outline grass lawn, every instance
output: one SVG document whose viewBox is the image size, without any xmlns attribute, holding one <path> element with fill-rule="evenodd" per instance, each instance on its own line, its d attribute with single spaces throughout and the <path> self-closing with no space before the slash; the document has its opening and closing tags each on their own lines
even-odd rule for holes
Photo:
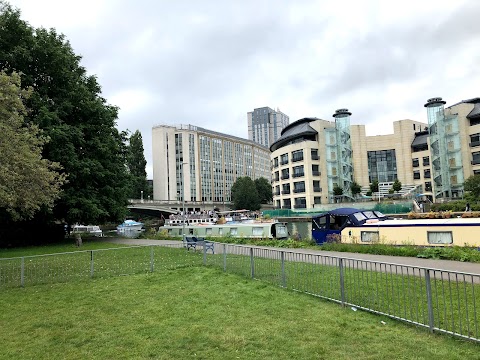
<svg viewBox="0 0 480 360">
<path fill-rule="evenodd" d="M 214 268 L 189 267 L 154 273 L 48 285 L 43 285 L 3 290 L 0 299 L 0 308 L 9 310 L 0 313 L 0 359 L 7 359 L 292 359 L 480 359 L 480 345 L 463 341 L 441 335 L 431 335 L 427 332 L 395 321 L 323 301 L 304 294 L 296 293 L 230 274 L 225 274 Z"/>
</svg>

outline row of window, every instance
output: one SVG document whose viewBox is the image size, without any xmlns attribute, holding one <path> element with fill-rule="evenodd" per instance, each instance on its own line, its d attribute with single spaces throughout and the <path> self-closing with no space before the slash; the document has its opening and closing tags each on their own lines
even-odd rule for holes
<svg viewBox="0 0 480 360">
<path fill-rule="evenodd" d="M 430 169 L 424 169 L 424 178 L 429 179 L 431 178 L 431 173 Z M 413 178 L 417 180 L 421 178 L 420 176 L 420 172 L 419 170 L 415 170 L 413 173 Z"/>
<path fill-rule="evenodd" d="M 276 208 L 288 209 L 292 209 L 292 205 L 294 209 L 307 208 L 307 204 L 306 199 L 305 197 L 297 197 L 299 198 L 294 198 L 292 203 L 292 199 L 288 198 L 287 199 L 283 199 L 283 204 L 280 200 L 276 200 L 275 204 Z M 314 197 L 314 204 L 311 205 L 312 208 L 315 205 L 321 204 L 321 197 L 317 196 L 319 197 Z"/>
<path fill-rule="evenodd" d="M 423 166 L 428 166 L 430 165 L 430 161 L 429 156 L 425 156 L 424 158 L 423 156 Z M 418 158 L 414 158 L 413 160 L 412 158 L 412 167 L 419 167 L 419 160 Z"/>
<path fill-rule="evenodd" d="M 286 184 L 282 184 L 282 190 L 280 193 L 280 185 L 276 185 L 274 189 L 273 190 L 273 195 L 277 196 L 281 194 L 286 195 L 291 193 L 291 188 L 290 183 L 284 183 Z M 293 183 L 293 193 L 305 193 L 306 189 L 305 185 L 305 181 L 299 181 Z M 322 188 L 320 186 L 320 181 L 318 180 L 313 180 L 312 182 L 313 188 L 313 192 L 322 192 Z"/>
<path fill-rule="evenodd" d="M 280 157 L 275 157 L 273 160 L 272 164 L 272 168 L 276 168 L 280 165 L 284 165 L 289 163 L 289 155 L 290 154 L 287 153 L 280 155 Z M 304 156 L 303 149 L 301 150 L 296 150 L 291 152 L 291 161 L 294 162 L 302 161 L 304 160 Z M 318 153 L 318 149 L 311 149 L 311 153 L 310 155 L 312 160 L 319 160 L 320 158 Z"/>
<path fill-rule="evenodd" d="M 442 231 L 438 232 L 434 231 L 427 231 L 427 240 L 429 244 L 453 244 L 453 235 L 451 231 Z M 361 231 L 361 242 L 371 243 L 378 242 L 380 240 L 378 231 Z"/>
<path fill-rule="evenodd" d="M 290 178 L 290 175 L 292 178 L 296 178 L 305 176 L 304 164 L 299 166 L 296 166 L 292 167 L 290 172 L 290 168 L 282 169 L 281 172 L 281 176 L 279 171 L 275 172 L 273 177 L 272 182 L 275 182 L 280 180 L 286 180 Z M 311 168 L 311 176 L 320 176 L 321 174 L 319 169 L 319 165 L 312 165 Z"/>
</svg>

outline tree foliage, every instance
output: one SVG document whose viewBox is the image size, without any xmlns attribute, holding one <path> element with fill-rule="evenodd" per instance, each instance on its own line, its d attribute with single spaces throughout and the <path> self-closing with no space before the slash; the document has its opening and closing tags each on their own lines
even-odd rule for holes
<svg viewBox="0 0 480 360">
<path fill-rule="evenodd" d="M 354 197 L 359 194 L 361 193 L 361 186 L 355 181 L 351 184 L 350 188 L 351 192 Z"/>
<path fill-rule="evenodd" d="M 266 178 L 262 177 L 261 177 L 254 180 L 254 183 L 259 196 L 260 203 L 267 204 L 265 203 L 270 203 L 273 199 L 273 195 L 272 188 L 270 183 Z"/>
<path fill-rule="evenodd" d="M 378 180 L 374 180 L 370 185 L 370 190 L 372 193 L 380 191 L 379 190 L 379 185 Z"/>
<path fill-rule="evenodd" d="M 232 186 L 231 190 L 232 200 L 234 204 L 235 209 L 246 209 L 255 211 L 260 209 L 261 205 L 260 198 L 258 193 L 254 181 L 250 177 L 246 176 L 247 177 L 239 177 Z"/>
<path fill-rule="evenodd" d="M 335 196 L 339 196 L 343 195 L 343 189 L 337 185 L 335 185 L 333 189 L 333 193 Z"/>
<path fill-rule="evenodd" d="M 398 192 L 402 189 L 402 183 L 397 179 L 396 179 L 392 186 L 393 191 Z"/>
<path fill-rule="evenodd" d="M 32 88 L 32 93 L 26 105 L 31 111 L 25 119 L 39 126 L 51 141 L 44 147 L 43 156 L 48 160 L 60 163 L 69 180 L 63 187 L 63 191 L 53 210 L 57 219 L 70 222 L 100 223 L 122 219 L 126 212 L 129 178 L 125 164 L 127 133 L 116 130 L 117 108 L 108 104 L 101 96 L 101 89 L 95 77 L 87 75 L 86 71 L 80 64 L 81 57 L 75 54 L 65 37 L 56 33 L 54 29 L 33 28 L 20 18 L 20 12 L 4 3 L 0 3 L 0 68 L 9 73 L 16 71 L 21 74 L 23 88 Z"/>
<path fill-rule="evenodd" d="M 471 196 L 473 201 L 477 201 L 480 200 L 480 175 L 473 175 L 466 179 L 464 183 L 464 190 L 470 193 L 470 197 Z"/>
<path fill-rule="evenodd" d="M 55 200 L 60 196 L 61 187 L 65 182 L 66 174 L 60 173 L 61 169 L 59 164 L 42 158 L 42 150 L 48 139 L 36 125 L 25 122 L 24 118 L 26 111 L 23 101 L 29 97 L 30 91 L 21 89 L 20 75 L 15 72 L 8 76 L 3 70 L 0 74 L 0 162 L 1 166 L 0 177 L 0 205 L 10 216 L 14 220 L 31 219 L 41 208 L 52 209 Z"/>
<path fill-rule="evenodd" d="M 147 162 L 144 155 L 143 139 L 141 134 L 138 130 L 130 136 L 127 154 L 127 165 L 131 180 L 131 185 L 129 193 L 129 197 L 133 199 L 140 198 L 142 193 L 146 197 L 148 194 L 146 167 Z"/>
</svg>

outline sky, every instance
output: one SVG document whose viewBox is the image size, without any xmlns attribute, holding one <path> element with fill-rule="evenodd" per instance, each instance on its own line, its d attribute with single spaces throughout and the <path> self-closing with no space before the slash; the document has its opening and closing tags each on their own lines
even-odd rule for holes
<svg viewBox="0 0 480 360">
<path fill-rule="evenodd" d="M 480 96 L 480 21 L 480 0 L 404 0 L 400 2 L 383 0 L 295 0 L 136 0 L 7 0 L 11 5 L 20 9 L 23 19 L 35 27 L 54 28 L 65 35 L 89 75 L 96 75 L 107 103 L 120 107 L 117 129 L 141 132 L 147 161 L 147 178 L 152 179 L 152 127 L 162 124 L 189 124 L 248 139 L 247 112 L 266 105 L 290 116 L 290 123 L 305 117 L 315 117 L 331 121 L 336 109 L 347 108 L 352 112 L 351 124 L 365 124 L 367 135 L 393 134 L 393 121 L 407 119 L 427 122 L 424 105 L 429 98 L 441 96 L 448 106 L 464 100 Z"/>
</svg>

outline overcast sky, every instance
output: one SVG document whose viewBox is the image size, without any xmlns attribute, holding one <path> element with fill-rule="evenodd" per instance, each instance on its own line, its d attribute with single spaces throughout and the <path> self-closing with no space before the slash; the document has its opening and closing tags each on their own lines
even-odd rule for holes
<svg viewBox="0 0 480 360">
<path fill-rule="evenodd" d="M 102 88 L 102 95 L 109 103 L 121 107 L 117 124 L 120 130 L 140 131 L 143 137 L 148 177 L 152 178 L 152 127 L 159 124 L 190 124 L 241 137 L 247 138 L 247 112 L 262 106 L 278 108 L 290 117 L 290 122 L 306 117 L 317 117 L 331 121 L 336 108 L 348 108 L 352 113 L 351 124 L 366 124 L 367 136 L 393 133 L 392 121 L 406 118 L 427 122 L 424 104 L 428 98 L 440 96 L 450 105 L 462 100 L 480 96 L 480 19 L 480 0 L 352 1 L 212 0 L 9 0 L 10 4 L 21 9 L 23 19 L 35 27 L 53 28 L 66 35 L 76 54 L 83 56 L 82 64 L 89 74 L 96 75 Z"/>
</svg>

